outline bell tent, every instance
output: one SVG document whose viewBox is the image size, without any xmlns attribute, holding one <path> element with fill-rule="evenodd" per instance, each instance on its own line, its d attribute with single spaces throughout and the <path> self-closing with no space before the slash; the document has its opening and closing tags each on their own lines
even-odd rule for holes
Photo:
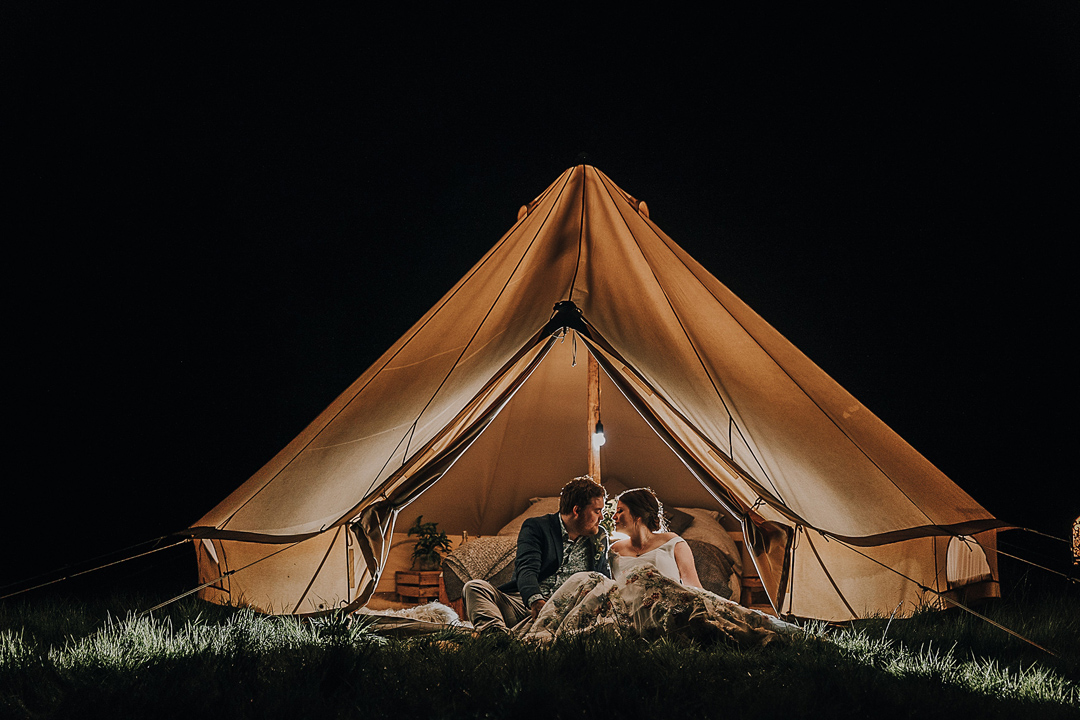
<svg viewBox="0 0 1080 720">
<path fill-rule="evenodd" d="M 406 507 L 452 533 L 493 534 L 538 496 L 553 496 L 568 479 L 590 471 L 591 424 L 601 421 L 609 440 L 599 452 L 599 473 L 609 490 L 648 485 L 668 504 L 717 509 L 738 521 L 772 607 L 780 614 L 835 621 L 895 612 L 899 606 L 930 602 L 965 585 L 996 595 L 994 544 L 996 529 L 1004 526 L 720 283 L 651 221 L 647 208 L 590 165 L 570 168 L 519 213 L 515 224 L 444 297 L 301 433 L 252 477 L 192 526 L 204 599 L 285 613 L 316 613 L 332 607 L 357 608 L 369 601 L 386 562 L 395 522 Z M 959 569 L 957 546 L 980 548 L 978 569 Z"/>
</svg>

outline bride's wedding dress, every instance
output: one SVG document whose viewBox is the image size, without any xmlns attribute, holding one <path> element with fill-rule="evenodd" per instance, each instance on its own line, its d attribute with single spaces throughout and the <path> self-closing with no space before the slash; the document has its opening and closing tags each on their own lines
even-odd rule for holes
<svg viewBox="0 0 1080 720">
<path fill-rule="evenodd" d="M 590 631 L 603 627 L 618 630 L 631 629 L 648 638 L 676 634 L 703 639 L 725 637 L 745 644 L 764 644 L 775 638 L 776 634 L 798 630 L 797 626 L 778 620 L 767 614 L 746 608 L 706 590 L 682 585 L 675 557 L 675 546 L 683 539 L 676 536 L 661 546 L 636 557 L 611 555 L 614 580 L 592 572 L 577 573 L 569 578 L 548 600 L 535 621 L 525 623 L 517 629 L 520 636 L 545 641 L 563 634 Z"/>
</svg>

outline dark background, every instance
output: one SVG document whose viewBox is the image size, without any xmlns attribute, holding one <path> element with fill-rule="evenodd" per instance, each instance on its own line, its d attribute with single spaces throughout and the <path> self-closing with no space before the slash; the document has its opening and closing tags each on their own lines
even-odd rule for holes
<svg viewBox="0 0 1080 720">
<path fill-rule="evenodd" d="M 305 15 L 262 8 L 249 15 L 137 9 L 79 10 L 48 3 L 3 11 L 5 202 L 11 403 L 3 512 L 4 583 L 80 562 L 188 527 L 273 456 L 439 298 L 514 223 L 516 212 L 582 156 L 647 205 L 657 225 L 998 518 L 1063 537 L 1080 507 L 1071 461 L 1075 420 L 1070 341 L 1074 328 L 1080 104 L 1080 11 L 1068 0 L 985 7 L 982 3 L 802 11 L 717 11 L 666 18 L 652 10 L 539 8 L 471 17 L 453 9 L 407 14 Z M 1045 561 L 1063 563 L 1065 547 L 1050 542 Z"/>
</svg>

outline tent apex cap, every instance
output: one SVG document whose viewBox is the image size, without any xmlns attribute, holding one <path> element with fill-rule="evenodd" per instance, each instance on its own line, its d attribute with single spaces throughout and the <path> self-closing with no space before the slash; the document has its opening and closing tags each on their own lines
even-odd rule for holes
<svg viewBox="0 0 1080 720">
<path fill-rule="evenodd" d="M 558 333 L 562 329 L 573 329 L 589 337 L 589 332 L 585 324 L 582 311 L 573 301 L 567 300 L 555 303 L 553 310 L 553 315 L 541 332 L 541 336 L 546 336 Z"/>
</svg>

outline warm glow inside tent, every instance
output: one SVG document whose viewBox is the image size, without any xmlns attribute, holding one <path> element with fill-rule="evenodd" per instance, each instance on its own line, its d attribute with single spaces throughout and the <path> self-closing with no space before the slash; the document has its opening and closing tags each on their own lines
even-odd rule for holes
<svg viewBox="0 0 1080 720">
<path fill-rule="evenodd" d="M 980 569 L 950 577 L 950 542 L 969 537 L 992 549 L 999 522 L 755 313 L 651 222 L 647 209 L 592 166 L 570 168 L 522 211 L 513 227 L 446 295 L 285 449 L 192 527 L 202 582 L 218 581 L 200 592 L 205 599 L 288 613 L 306 613 L 367 603 L 382 570 L 397 517 L 407 508 L 451 533 L 491 534 L 523 510 L 531 497 L 555 495 L 565 482 L 589 469 L 589 355 L 600 365 L 599 409 L 608 440 L 600 452 L 601 478 L 610 491 L 648 484 L 668 504 L 721 509 L 739 522 L 770 600 L 778 613 L 840 621 L 938 600 L 924 590 L 957 591 L 966 583 L 996 593 L 995 553 L 980 554 Z"/>
</svg>

